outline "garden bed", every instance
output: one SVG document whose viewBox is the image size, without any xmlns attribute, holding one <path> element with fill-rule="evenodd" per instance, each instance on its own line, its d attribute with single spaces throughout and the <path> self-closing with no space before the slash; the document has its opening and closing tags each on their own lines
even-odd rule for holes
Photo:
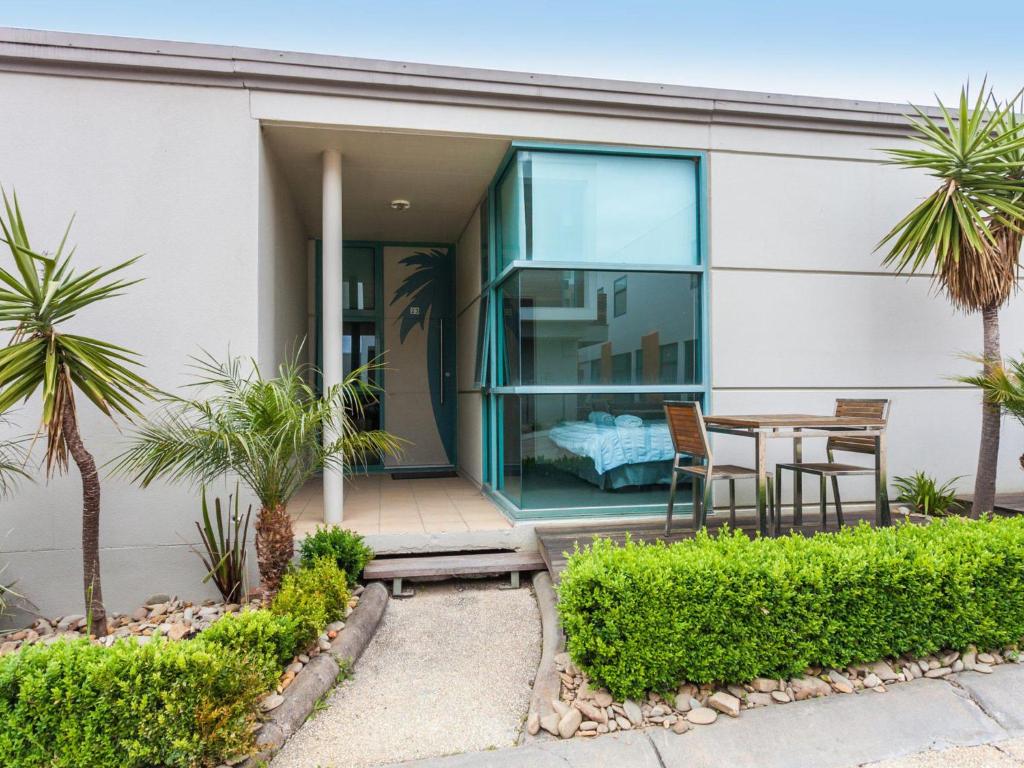
<svg viewBox="0 0 1024 768">
<path fill-rule="evenodd" d="M 326 557 L 288 573 L 273 600 L 266 607 L 190 606 L 175 600 L 150 604 L 125 621 L 120 618 L 110 636 L 88 639 L 83 633 L 80 616 L 38 624 L 18 641 L 20 647 L 0 658 L 0 764 L 14 766 L 158 766 L 187 768 L 239 760 L 263 747 L 258 737 L 263 717 L 273 718 L 289 692 L 331 647 L 360 598 L 347 588 L 348 576 Z M 332 659 L 325 666 L 333 669 L 330 686 L 342 666 Z"/>
<path fill-rule="evenodd" d="M 902 525 L 878 530 L 863 526 L 828 535 L 751 540 L 741 534 L 705 535 L 673 545 L 615 544 L 601 540 L 571 557 L 559 589 L 559 607 L 569 653 L 558 658 L 562 690 L 550 709 L 532 715 L 527 728 L 534 733 L 541 729 L 566 738 L 654 725 L 684 732 L 692 725 L 712 723 L 721 713 L 737 717 L 742 709 L 885 686 L 922 677 L 943 677 L 967 670 L 983 673 L 1004 660 L 1015 661 L 1024 629 L 1024 519 L 976 520 L 951 519 L 924 526 Z"/>
<path fill-rule="evenodd" d="M 1020 662 L 1017 646 L 983 652 L 970 645 L 964 653 L 951 650 L 918 658 L 908 655 L 894 659 L 850 666 L 842 670 L 809 668 L 804 675 L 788 679 L 757 678 L 745 684 L 722 685 L 683 683 L 671 694 L 648 693 L 635 699 L 614 699 L 608 691 L 595 685 L 573 663 L 566 652 L 555 659 L 561 682 L 559 698 L 552 702 L 547 716 L 532 717 L 527 727 L 533 735 L 542 730 L 561 738 L 588 738 L 608 733 L 643 728 L 665 728 L 682 735 L 694 727 L 714 724 L 720 716 L 738 717 L 746 710 L 841 694 L 856 694 L 869 690 L 883 694 L 893 685 L 925 678 L 948 678 L 964 672 L 990 674 L 997 665 Z"/>
</svg>

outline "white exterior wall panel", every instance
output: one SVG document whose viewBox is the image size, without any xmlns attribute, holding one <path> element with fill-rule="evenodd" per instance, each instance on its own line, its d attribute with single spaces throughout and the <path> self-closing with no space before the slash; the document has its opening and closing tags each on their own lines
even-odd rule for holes
<svg viewBox="0 0 1024 768">
<path fill-rule="evenodd" d="M 186 359 L 202 347 L 215 353 L 258 354 L 257 249 L 258 124 L 249 117 L 247 93 L 236 90 L 0 73 L 5 115 L 0 122 L 0 183 L 19 194 L 33 245 L 54 249 L 72 212 L 77 214 L 71 238 L 78 246 L 75 262 L 80 269 L 108 265 L 140 253 L 145 255 L 126 275 L 146 278 L 122 296 L 86 309 L 69 326 L 76 331 L 122 345 L 143 354 L 144 375 L 160 388 L 174 388 L 186 381 Z M 192 490 L 158 484 L 143 491 L 103 472 L 101 538 L 105 597 L 110 610 L 130 610 L 155 590 L 196 597 L 209 595 L 200 563 L 185 543 L 196 541 L 197 494 Z M 81 610 L 81 487 L 74 466 L 68 476 L 22 484 L 14 496 L 0 501 L 0 550 L 9 566 L 2 579 L 17 580 L 18 588 L 48 614 Z M 87 401 L 78 399 L 84 440 L 102 466 L 125 448 L 124 436 Z M 35 398 L 12 413 L 14 433 L 34 432 L 41 404 Z"/>
</svg>

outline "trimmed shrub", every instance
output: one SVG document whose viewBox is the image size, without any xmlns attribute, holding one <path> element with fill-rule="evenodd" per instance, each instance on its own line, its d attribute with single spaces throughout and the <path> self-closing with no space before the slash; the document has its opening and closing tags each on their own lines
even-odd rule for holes
<svg viewBox="0 0 1024 768">
<path fill-rule="evenodd" d="M 208 643 L 194 641 L 172 642 L 158 638 L 142 647 L 133 640 L 120 641 L 108 648 L 82 640 L 30 645 L 15 653 L 0 658 L 0 765 L 13 768 L 132 768 L 158 765 L 170 768 L 213 766 L 254 746 L 250 726 L 255 720 L 258 699 L 265 690 L 264 680 L 243 656 Z"/>
<path fill-rule="evenodd" d="M 346 573 L 349 586 L 355 586 L 362 574 L 365 567 L 374 557 L 374 551 L 364 543 L 363 537 L 353 532 L 336 526 L 329 527 L 318 527 L 315 533 L 305 537 L 300 546 L 302 566 L 311 566 L 316 559 L 323 557 L 333 558 L 339 568 Z"/>
<path fill-rule="evenodd" d="M 289 616 L 275 615 L 265 610 L 248 610 L 238 614 L 229 614 L 220 618 L 200 634 L 199 641 L 230 650 L 248 658 L 260 672 L 269 687 L 273 684 L 283 668 L 291 662 L 297 645 L 297 620 Z"/>
<path fill-rule="evenodd" d="M 337 567 L 333 559 L 325 557 L 315 559 L 310 566 L 291 571 L 284 576 L 280 589 L 270 605 L 270 612 L 277 616 L 287 616 L 295 621 L 296 652 L 303 650 L 314 643 L 327 624 L 344 617 L 349 597 L 346 574 Z"/>
<path fill-rule="evenodd" d="M 946 648 L 961 649 L 972 643 L 985 649 L 1017 642 L 1024 636 L 1024 518 L 973 521 L 953 517 L 924 526 L 905 524 L 874 530 L 866 524 L 834 534 L 751 540 L 740 532 L 705 535 L 672 545 L 627 543 L 620 547 L 604 539 L 571 556 L 559 588 L 559 609 L 571 657 L 595 681 L 621 697 L 675 689 L 680 681 L 740 683 L 758 676 L 785 677 L 802 674 L 808 666 L 842 667 L 907 653 L 922 655 Z"/>
</svg>

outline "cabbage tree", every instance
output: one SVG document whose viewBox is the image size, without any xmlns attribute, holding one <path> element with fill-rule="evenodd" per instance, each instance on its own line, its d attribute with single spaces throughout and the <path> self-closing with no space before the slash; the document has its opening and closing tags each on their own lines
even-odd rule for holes
<svg viewBox="0 0 1024 768">
<path fill-rule="evenodd" d="M 135 282 L 114 277 L 137 261 L 137 257 L 105 269 L 95 268 L 77 272 L 71 264 L 75 249 L 66 247 L 71 221 L 53 255 L 32 248 L 16 194 L 12 200 L 3 192 L 3 210 L 0 214 L 0 234 L 10 253 L 10 269 L 0 265 L 0 330 L 12 333 L 6 347 L 0 349 L 0 413 L 41 390 L 41 430 L 46 436 L 46 476 L 67 471 L 70 455 L 81 475 L 83 501 L 82 526 L 83 584 L 91 634 L 99 636 L 107 633 L 106 613 L 103 606 L 99 550 L 100 482 L 97 467 L 80 434 L 76 390 L 108 417 L 138 415 L 137 405 L 150 392 L 150 385 L 132 370 L 138 363 L 135 353 L 105 341 L 67 332 L 63 325 L 97 302 L 115 297 Z"/>
<path fill-rule="evenodd" d="M 910 118 L 917 147 L 887 150 L 891 163 L 925 172 L 937 180 L 936 189 L 892 228 L 879 245 L 889 248 L 883 263 L 903 273 L 930 271 L 943 293 L 958 310 L 981 314 L 983 329 L 983 376 L 1000 367 L 999 310 L 1016 290 L 1024 220 L 1024 122 L 1019 115 L 1021 94 L 1001 103 L 983 86 L 972 105 L 967 88 L 961 90 L 958 107 L 951 112 L 939 101 L 941 117 L 934 117 L 916 108 L 916 117 Z M 981 437 L 972 511 L 978 513 L 991 511 L 994 503 L 1000 431 L 1000 405 L 987 394 L 983 395 Z"/>
</svg>

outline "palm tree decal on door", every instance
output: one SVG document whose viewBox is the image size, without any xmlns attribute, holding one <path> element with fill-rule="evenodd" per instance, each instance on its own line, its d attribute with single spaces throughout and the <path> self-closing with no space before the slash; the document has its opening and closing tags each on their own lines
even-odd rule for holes
<svg viewBox="0 0 1024 768">
<path fill-rule="evenodd" d="M 452 456 L 449 431 L 443 428 L 445 418 L 442 373 L 447 370 L 446 361 L 450 354 L 445 343 L 445 324 L 452 319 L 452 259 L 448 249 L 432 248 L 401 258 L 398 263 L 411 270 L 395 292 L 390 305 L 404 301 L 399 327 L 400 342 L 404 343 L 409 333 L 417 326 L 427 331 L 426 362 L 433 414 L 448 457 Z"/>
</svg>

